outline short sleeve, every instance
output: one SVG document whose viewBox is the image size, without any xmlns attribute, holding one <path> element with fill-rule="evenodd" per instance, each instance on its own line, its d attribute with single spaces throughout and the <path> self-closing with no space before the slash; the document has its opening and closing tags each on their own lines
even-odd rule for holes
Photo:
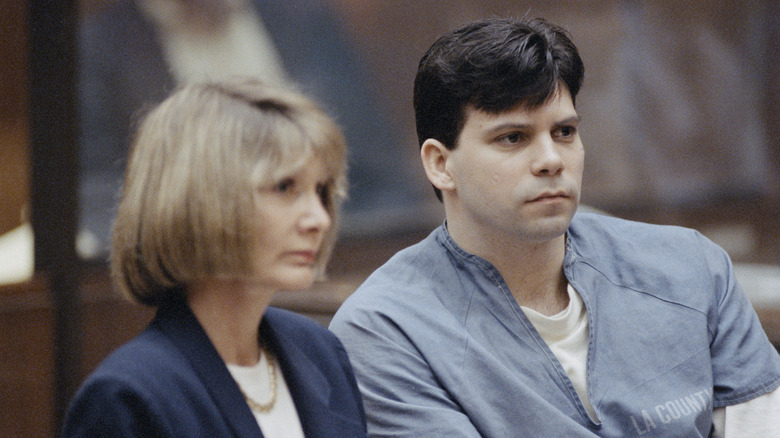
<svg viewBox="0 0 780 438">
<path fill-rule="evenodd" d="M 780 385 L 780 356 L 774 346 L 770 343 L 750 302 L 735 277 L 733 267 L 727 253 L 699 234 L 706 255 L 716 295 L 716 307 L 710 314 L 709 322 L 713 335 L 711 348 L 714 394 L 714 408 L 722 407 L 745 402 L 772 390 Z"/>
</svg>

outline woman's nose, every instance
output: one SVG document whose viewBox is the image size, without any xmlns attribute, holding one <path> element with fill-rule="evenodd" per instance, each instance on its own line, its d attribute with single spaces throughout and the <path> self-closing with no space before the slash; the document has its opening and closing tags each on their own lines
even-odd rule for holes
<svg viewBox="0 0 780 438">
<path fill-rule="evenodd" d="M 326 231 L 331 227 L 332 223 L 331 216 L 324 204 L 319 193 L 315 192 L 305 196 L 302 214 L 299 221 L 299 226 L 305 231 Z"/>
</svg>

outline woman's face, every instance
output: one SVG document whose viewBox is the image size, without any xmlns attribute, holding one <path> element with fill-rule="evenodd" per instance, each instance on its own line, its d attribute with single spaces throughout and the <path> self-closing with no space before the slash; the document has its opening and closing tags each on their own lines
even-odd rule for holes
<svg viewBox="0 0 780 438">
<path fill-rule="evenodd" d="M 284 178 L 273 186 L 260 188 L 256 194 L 256 212 L 259 223 L 258 239 L 255 255 L 255 274 L 261 286 L 275 290 L 299 290 L 307 288 L 313 283 L 316 273 L 315 265 L 325 235 L 332 225 L 331 217 L 322 202 L 329 183 L 329 176 L 321 159 L 313 156 L 300 169 Z"/>
</svg>

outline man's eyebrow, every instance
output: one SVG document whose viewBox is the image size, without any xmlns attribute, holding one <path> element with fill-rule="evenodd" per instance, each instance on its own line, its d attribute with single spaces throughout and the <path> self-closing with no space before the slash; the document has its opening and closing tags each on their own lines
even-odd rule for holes
<svg viewBox="0 0 780 438">
<path fill-rule="evenodd" d="M 513 131 L 515 130 L 520 131 L 528 129 L 533 125 L 529 124 L 519 123 L 510 122 L 505 123 L 501 123 L 497 125 L 491 127 L 487 130 L 488 134 L 492 134 L 501 132 L 506 131 Z"/>
<path fill-rule="evenodd" d="M 501 132 L 514 130 L 521 131 L 532 128 L 533 124 L 510 122 L 501 123 L 491 127 L 487 130 L 488 135 Z M 579 124 L 582 119 L 578 114 L 574 116 L 568 117 L 555 123 L 554 126 L 558 127 L 562 126 L 575 125 Z"/>
<path fill-rule="evenodd" d="M 556 126 L 572 125 L 573 124 L 575 125 L 580 123 L 582 119 L 581 116 L 577 115 L 565 119 L 560 121 L 556 123 Z"/>
</svg>

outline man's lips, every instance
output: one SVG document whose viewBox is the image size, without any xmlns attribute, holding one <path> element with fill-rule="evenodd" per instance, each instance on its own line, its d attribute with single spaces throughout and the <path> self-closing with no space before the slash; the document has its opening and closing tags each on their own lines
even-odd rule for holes
<svg viewBox="0 0 780 438">
<path fill-rule="evenodd" d="M 567 199 L 569 198 L 568 194 L 564 192 L 546 192 L 530 200 L 529 202 L 540 202 L 560 200 Z"/>
</svg>

